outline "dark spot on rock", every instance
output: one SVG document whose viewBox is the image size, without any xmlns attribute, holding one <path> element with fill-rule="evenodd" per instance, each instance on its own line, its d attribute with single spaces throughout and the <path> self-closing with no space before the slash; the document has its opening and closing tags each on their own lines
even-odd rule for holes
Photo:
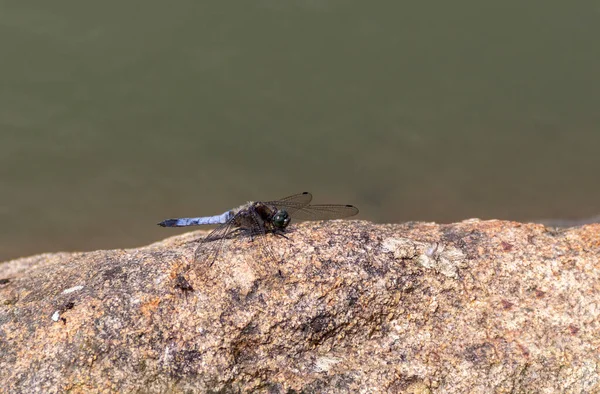
<svg viewBox="0 0 600 394">
<path fill-rule="evenodd" d="M 266 383 L 265 387 L 268 393 L 271 394 L 280 394 L 283 392 L 283 388 L 281 384 L 279 383 L 274 383 L 268 382 L 270 383 Z"/>
<path fill-rule="evenodd" d="M 454 226 L 442 226 L 442 239 L 444 244 L 450 243 L 455 244 L 459 242 L 464 242 L 464 239 L 467 235 L 467 233 L 461 229 L 457 228 Z"/>
<path fill-rule="evenodd" d="M 576 326 L 572 324 L 571 323 L 568 327 L 570 332 L 572 335 L 576 335 L 579 331 L 580 329 Z"/>
<path fill-rule="evenodd" d="M 360 238 L 363 242 L 367 243 L 371 240 L 370 233 L 366 231 L 361 231 L 360 234 Z"/>
<path fill-rule="evenodd" d="M 347 298 L 348 306 L 352 306 L 356 304 L 356 303 L 359 299 L 358 295 L 357 295 L 354 293 L 350 294 L 349 294 Z"/>
<path fill-rule="evenodd" d="M 323 272 L 324 271 L 331 270 L 336 268 L 336 264 L 330 259 L 325 259 L 327 260 L 321 260 L 320 262 L 321 267 L 320 267 L 319 271 Z"/>
<path fill-rule="evenodd" d="M 147 365 L 146 360 L 143 359 L 139 361 L 135 366 L 136 371 L 140 372 L 144 372 L 147 368 Z"/>
<path fill-rule="evenodd" d="M 255 280 L 252 284 L 252 286 L 250 290 L 245 297 L 246 302 L 247 301 L 251 301 L 257 299 L 258 295 L 258 291 L 260 286 L 261 281 L 259 280 Z"/>
<path fill-rule="evenodd" d="M 68 301 L 60 305 L 56 308 L 59 313 L 62 313 L 66 311 L 74 308 L 75 304 L 76 303 L 72 301 Z M 61 320 L 63 319 L 62 317 Z M 66 322 L 66 319 L 65 320 Z"/>
<path fill-rule="evenodd" d="M 12 297 L 14 298 L 9 298 L 4 300 L 2 303 L 7 306 L 9 305 L 13 305 L 17 303 L 18 299 L 17 297 Z"/>
<path fill-rule="evenodd" d="M 306 323 L 301 326 L 301 330 L 311 344 L 315 345 L 321 343 L 329 338 L 333 337 L 346 326 L 346 324 L 336 325 L 332 316 L 325 313 L 323 313 L 316 316 Z"/>
<path fill-rule="evenodd" d="M 484 343 L 468 346 L 463 353 L 466 360 L 471 362 L 474 364 L 489 364 L 494 355 L 494 349 L 491 343 Z"/>
<path fill-rule="evenodd" d="M 545 233 L 550 236 L 555 237 L 563 236 L 564 235 L 565 229 L 563 229 L 556 227 L 545 227 Z"/>
<path fill-rule="evenodd" d="M 9 278 L 0 278 L 0 285 L 8 284 L 9 283 L 11 279 Z"/>
<path fill-rule="evenodd" d="M 249 339 L 245 337 L 238 341 L 234 341 L 231 346 L 231 352 L 234 359 L 236 363 L 255 363 L 257 358 L 256 349 L 258 345 L 255 340 Z"/>
<path fill-rule="evenodd" d="M 303 386 L 300 392 L 302 394 L 312 394 L 323 393 L 327 392 L 327 388 L 329 388 L 331 384 L 331 382 L 325 382 L 321 379 L 317 379 Z M 335 387 L 338 388 L 339 390 L 339 387 Z"/>
<path fill-rule="evenodd" d="M 411 386 L 418 382 L 421 382 L 423 379 L 418 376 L 412 375 L 410 376 L 400 376 L 391 383 L 387 388 L 388 392 L 398 393 L 402 392 L 406 392 Z"/>
<path fill-rule="evenodd" d="M 241 334 L 244 335 L 252 335 L 258 333 L 258 327 L 257 325 L 253 323 L 249 323 L 241 330 Z"/>
<path fill-rule="evenodd" d="M 368 260 L 362 260 L 362 264 L 361 264 L 364 270 L 372 277 L 381 277 L 385 276 L 388 271 L 389 273 L 389 269 L 385 266 L 380 266 L 378 267 L 374 266 L 372 261 Z"/>
<path fill-rule="evenodd" d="M 522 353 L 525 357 L 529 357 L 530 353 L 528 349 L 523 345 L 521 343 L 517 343 L 517 345 L 521 351 Z"/>
<path fill-rule="evenodd" d="M 479 254 L 476 247 L 480 243 L 482 239 L 487 239 L 486 235 L 477 230 L 464 231 L 461 229 L 457 229 L 452 226 L 444 226 L 442 233 L 442 244 L 451 244 L 465 253 L 467 258 L 472 259 L 476 258 Z"/>
<path fill-rule="evenodd" d="M 191 285 L 187 280 L 182 274 L 178 274 L 176 277 L 175 282 L 175 287 L 179 289 L 184 292 L 193 291 L 193 287 Z"/>
<path fill-rule="evenodd" d="M 535 297 L 538 298 L 543 298 L 545 295 L 547 293 L 541 290 L 537 289 L 535 291 Z"/>
<path fill-rule="evenodd" d="M 502 309 L 507 310 L 511 310 L 514 305 L 514 304 L 504 299 L 501 301 Z"/>
<path fill-rule="evenodd" d="M 352 384 L 355 380 L 351 373 L 347 373 L 336 376 L 334 379 L 334 385 L 337 389 L 341 391 L 348 392 L 352 386 Z"/>
<path fill-rule="evenodd" d="M 182 350 L 173 352 L 172 357 L 172 369 L 171 374 L 176 377 L 183 377 L 196 376 L 200 369 L 200 365 L 202 360 L 202 355 L 199 351 L 195 350 Z"/>
<path fill-rule="evenodd" d="M 102 277 L 104 280 L 113 281 L 117 280 L 120 281 L 127 281 L 127 275 L 124 271 L 122 267 L 118 266 L 107 270 L 102 273 Z"/>
<path fill-rule="evenodd" d="M 513 245 L 507 242 L 503 241 L 501 241 L 501 244 L 503 251 L 507 252 L 512 250 L 514 247 Z"/>
<path fill-rule="evenodd" d="M 407 294 L 413 293 L 416 289 L 416 287 L 411 283 L 407 283 L 405 287 L 403 287 L 402 291 Z"/>
<path fill-rule="evenodd" d="M 67 319 L 65 317 L 61 317 L 60 319 L 63 323 L 63 325 L 66 325 Z"/>
<path fill-rule="evenodd" d="M 232 301 L 236 302 L 237 303 L 241 302 L 240 290 L 236 288 L 231 288 L 233 289 L 228 289 L 229 294 L 230 293 Z"/>
<path fill-rule="evenodd" d="M 324 330 L 328 327 L 331 317 L 327 314 L 320 314 L 315 317 L 311 320 L 309 324 L 311 331 L 318 333 Z"/>
</svg>

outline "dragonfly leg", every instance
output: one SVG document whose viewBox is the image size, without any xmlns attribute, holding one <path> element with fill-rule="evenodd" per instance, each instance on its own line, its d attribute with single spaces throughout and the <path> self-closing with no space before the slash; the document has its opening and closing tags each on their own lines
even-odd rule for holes
<svg viewBox="0 0 600 394">
<path fill-rule="evenodd" d="M 273 234 L 277 236 L 280 236 L 288 240 L 290 239 L 285 235 L 285 234 L 283 230 L 279 229 L 273 231 Z"/>
</svg>

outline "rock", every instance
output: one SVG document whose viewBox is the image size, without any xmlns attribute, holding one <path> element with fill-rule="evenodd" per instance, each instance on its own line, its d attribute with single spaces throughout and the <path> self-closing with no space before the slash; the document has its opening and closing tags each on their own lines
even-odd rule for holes
<svg viewBox="0 0 600 394">
<path fill-rule="evenodd" d="M 190 233 L 137 249 L 39 255 L 0 264 L 0 379 L 6 392 L 258 392 L 279 393 L 436 392 L 587 393 L 600 391 L 600 224 L 557 231 L 538 224 L 470 220 L 455 224 L 414 223 L 381 225 L 357 221 L 310 222 L 292 226 L 287 239 L 270 235 L 250 242 L 229 239 L 213 266 L 192 258 L 202 232 Z"/>
</svg>

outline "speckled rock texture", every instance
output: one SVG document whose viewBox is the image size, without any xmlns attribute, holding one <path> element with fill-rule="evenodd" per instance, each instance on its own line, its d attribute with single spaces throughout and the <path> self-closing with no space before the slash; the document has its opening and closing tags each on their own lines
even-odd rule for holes
<svg viewBox="0 0 600 394">
<path fill-rule="evenodd" d="M 512 222 L 470 220 L 455 224 L 409 223 L 398 225 L 378 225 L 361 221 L 339 221 L 293 225 L 287 239 L 271 235 L 249 242 L 229 239 L 213 266 L 194 259 L 194 250 L 204 233 L 192 232 L 137 249 L 37 255 L 0 264 L 0 381 L 2 392 L 43 393 L 132 392 L 313 393 L 600 393 L 600 224 L 562 230 Z"/>
</svg>

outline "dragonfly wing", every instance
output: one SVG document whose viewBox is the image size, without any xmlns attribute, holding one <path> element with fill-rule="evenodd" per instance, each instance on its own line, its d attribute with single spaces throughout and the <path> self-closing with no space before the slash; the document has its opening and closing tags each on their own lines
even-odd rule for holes
<svg viewBox="0 0 600 394">
<path fill-rule="evenodd" d="M 201 240 L 195 252 L 194 259 L 197 263 L 205 264 L 210 267 L 215 262 L 223 246 L 225 238 L 226 239 L 238 229 L 235 225 L 235 221 L 236 217 L 234 215 L 230 220 L 211 231 L 205 238 Z"/>
<path fill-rule="evenodd" d="M 268 201 L 263 204 L 274 206 L 278 209 L 284 209 L 291 215 L 295 212 L 309 205 L 312 200 L 312 194 L 308 192 L 300 193 L 274 201 Z"/>
<path fill-rule="evenodd" d="M 321 204 L 317 205 L 309 205 L 297 210 L 291 214 L 293 220 L 327 220 L 340 219 L 356 215 L 360 211 L 355 206 L 351 205 L 327 204 Z"/>
<path fill-rule="evenodd" d="M 264 262 L 278 262 L 274 252 L 267 239 L 266 234 L 267 231 L 261 218 L 253 212 L 240 213 L 237 215 L 243 215 L 246 222 L 250 221 L 252 224 L 240 229 L 236 224 L 236 218 L 235 216 L 227 223 L 218 227 L 205 237 L 197 248 L 195 254 L 195 261 L 200 264 L 200 270 L 205 270 L 213 265 L 220 257 L 224 247 L 236 249 L 246 247 L 239 244 L 241 242 L 247 242 L 260 257 L 260 260 Z"/>
<path fill-rule="evenodd" d="M 275 205 L 280 204 L 303 205 L 308 205 L 312 199 L 312 194 L 308 192 L 304 192 L 296 194 L 274 201 L 267 202 L 267 204 L 271 204 Z"/>
<path fill-rule="evenodd" d="M 252 216 L 254 224 L 251 229 L 250 236 L 251 241 L 257 243 L 256 249 L 261 257 L 261 262 L 264 264 L 273 263 L 271 264 L 276 264 L 280 262 L 271 246 L 271 242 L 272 238 L 267 235 L 267 230 L 261 218 L 258 215 L 254 214 Z"/>
</svg>

